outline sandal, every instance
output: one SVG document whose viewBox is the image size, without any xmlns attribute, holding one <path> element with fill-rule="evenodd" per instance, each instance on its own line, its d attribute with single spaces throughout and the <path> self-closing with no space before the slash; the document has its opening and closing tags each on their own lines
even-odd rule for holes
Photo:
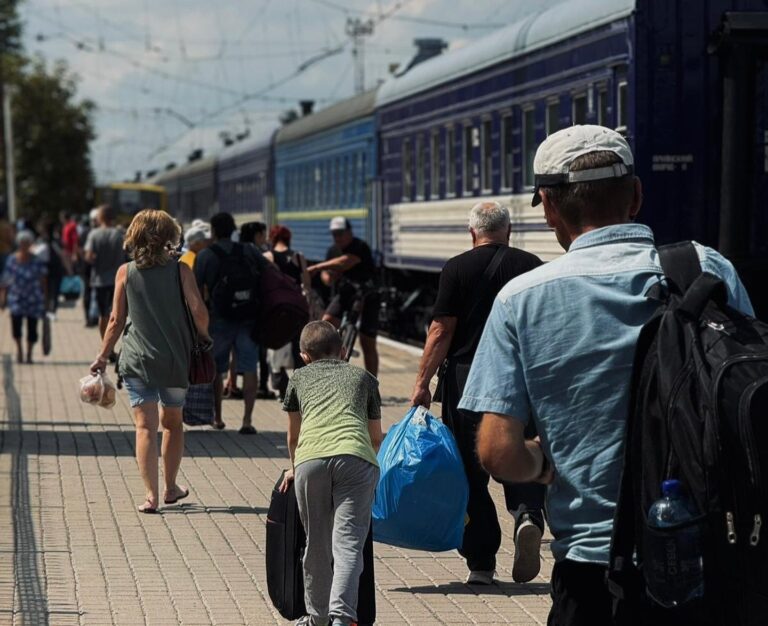
<svg viewBox="0 0 768 626">
<path fill-rule="evenodd" d="M 157 513 L 157 508 L 152 505 L 150 500 L 147 498 L 143 504 L 137 507 L 137 509 L 140 513 L 147 514 L 153 514 Z"/>
<path fill-rule="evenodd" d="M 248 425 L 244 425 L 238 430 L 239 434 L 248 435 L 253 435 L 257 434 L 256 428 L 249 424 Z"/>
<path fill-rule="evenodd" d="M 218 422 L 214 421 L 211 425 L 213 429 L 219 430 L 223 430 L 226 426 L 226 424 L 222 421 Z"/>
<path fill-rule="evenodd" d="M 189 496 L 190 492 L 188 488 L 182 488 L 180 494 L 176 498 L 168 499 L 164 499 L 164 504 L 169 505 L 174 504 L 183 499 Z"/>
</svg>

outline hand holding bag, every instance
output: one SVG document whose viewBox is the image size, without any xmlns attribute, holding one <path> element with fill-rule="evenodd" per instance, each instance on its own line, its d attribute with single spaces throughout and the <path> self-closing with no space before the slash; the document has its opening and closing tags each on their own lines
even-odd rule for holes
<svg viewBox="0 0 768 626">
<path fill-rule="evenodd" d="M 204 344 L 200 339 L 190 310 L 184 294 L 180 268 L 177 265 L 180 295 L 187 323 L 192 339 L 192 347 L 190 355 L 189 370 L 188 378 L 191 385 L 195 385 L 208 384 L 212 383 L 216 375 L 215 364 L 211 350 L 212 346 Z"/>
</svg>

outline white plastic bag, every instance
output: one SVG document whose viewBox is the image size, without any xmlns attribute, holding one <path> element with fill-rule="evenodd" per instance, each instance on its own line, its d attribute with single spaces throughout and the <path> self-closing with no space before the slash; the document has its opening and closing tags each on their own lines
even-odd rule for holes
<svg viewBox="0 0 768 626">
<path fill-rule="evenodd" d="M 106 373 L 98 372 L 95 374 L 90 374 L 80 380 L 80 400 L 89 404 L 95 404 L 104 408 L 110 408 L 114 406 L 116 402 L 116 387 L 109 378 Z"/>
</svg>

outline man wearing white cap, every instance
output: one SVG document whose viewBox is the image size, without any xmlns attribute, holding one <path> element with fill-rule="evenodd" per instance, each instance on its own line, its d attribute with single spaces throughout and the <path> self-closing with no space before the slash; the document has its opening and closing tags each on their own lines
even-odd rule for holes
<svg viewBox="0 0 768 626">
<path fill-rule="evenodd" d="M 378 374 L 379 359 L 376 342 L 380 304 L 380 300 L 376 285 L 376 269 L 371 250 L 367 243 L 353 235 L 351 223 L 344 216 L 336 216 L 330 222 L 329 227 L 334 243 L 328 250 L 325 261 L 308 267 L 309 274 L 321 272 L 327 282 L 336 284 L 335 294 L 322 318 L 338 328 L 344 313 L 354 306 L 358 291 L 362 290 L 362 309 L 360 313 L 360 341 L 366 370 L 374 376 Z"/>
<path fill-rule="evenodd" d="M 548 623 L 552 626 L 611 624 L 612 598 L 604 583 L 622 464 L 623 442 L 635 345 L 641 329 L 658 305 L 645 295 L 663 276 L 651 229 L 634 222 L 642 203 L 642 187 L 633 172 L 634 161 L 629 145 L 620 134 L 600 126 L 575 126 L 550 135 L 538 148 L 534 162 L 535 187 L 533 205 L 542 205 L 546 220 L 567 254 L 508 282 L 496 298 L 473 363 L 459 408 L 485 413 L 476 439 L 480 461 L 492 475 L 513 482 L 542 482 L 550 485 L 547 498 L 548 519 L 554 538 L 552 549 L 556 562 L 550 583 L 553 603 Z M 751 303 L 732 265 L 715 251 L 695 243 L 703 270 L 721 277 L 727 285 L 730 305 L 752 315 Z M 541 439 L 524 440 L 524 427 L 532 418 Z"/>
<path fill-rule="evenodd" d="M 184 244 L 187 250 L 181 256 L 179 261 L 186 264 L 190 269 L 194 269 L 194 265 L 195 259 L 198 253 L 209 246 L 211 242 L 209 227 L 204 223 L 200 223 L 187 230 L 184 236 Z M 194 220 L 198 222 L 201 220 Z"/>
</svg>

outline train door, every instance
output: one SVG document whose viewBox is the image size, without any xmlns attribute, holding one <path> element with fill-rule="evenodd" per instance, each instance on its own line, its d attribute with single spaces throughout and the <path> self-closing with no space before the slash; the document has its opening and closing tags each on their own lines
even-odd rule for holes
<svg viewBox="0 0 768 626">
<path fill-rule="evenodd" d="M 722 89 L 722 155 L 720 201 L 719 250 L 735 263 L 749 291 L 758 315 L 764 318 L 768 315 L 768 294 L 764 287 L 768 278 L 768 156 L 768 12 L 726 12 L 719 30 L 714 34 L 710 50 L 718 54 L 720 60 Z"/>
</svg>

